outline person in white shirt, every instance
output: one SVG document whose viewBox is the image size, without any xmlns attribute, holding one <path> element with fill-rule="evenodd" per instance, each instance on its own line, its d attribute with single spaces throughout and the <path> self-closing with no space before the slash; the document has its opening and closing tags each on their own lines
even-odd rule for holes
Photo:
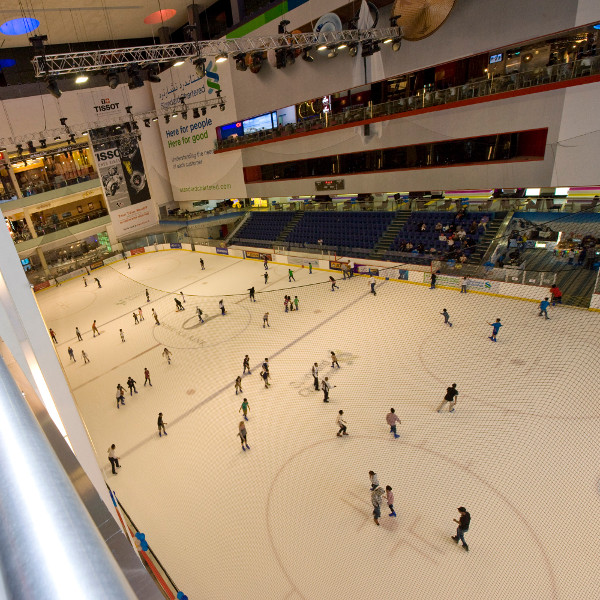
<svg viewBox="0 0 600 600">
<path fill-rule="evenodd" d="M 116 475 L 118 474 L 115 469 L 115 467 L 120 468 L 119 462 L 119 458 L 116 454 L 116 447 L 113 443 L 108 450 L 108 458 L 112 468 L 112 474 Z"/>
<path fill-rule="evenodd" d="M 343 435 L 348 435 L 347 431 L 347 424 L 344 419 L 343 416 L 343 410 L 339 410 L 339 413 L 337 417 L 336 422 L 339 428 L 337 435 L 339 438 Z"/>
<path fill-rule="evenodd" d="M 315 362 L 312 368 L 312 374 L 314 381 L 314 387 L 316 391 L 319 391 L 318 367 L 318 366 L 319 365 Z"/>
<path fill-rule="evenodd" d="M 371 483 L 371 491 L 372 491 L 379 486 L 379 482 L 378 477 L 376 473 L 372 471 L 369 471 L 369 476 Z"/>
</svg>

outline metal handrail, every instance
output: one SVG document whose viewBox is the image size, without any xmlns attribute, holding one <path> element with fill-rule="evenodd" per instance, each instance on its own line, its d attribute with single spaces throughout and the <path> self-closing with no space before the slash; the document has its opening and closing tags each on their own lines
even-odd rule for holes
<svg viewBox="0 0 600 600">
<path fill-rule="evenodd" d="M 134 600 L 136 596 L 98 531 L 60 462 L 4 363 L 0 358 L 0 411 L 6 424 L 0 437 L 0 511 L 3 517 L 0 521 L 0 596 L 11 599 L 62 600 L 69 598 L 83 598 L 87 600 L 126 599 Z"/>
</svg>

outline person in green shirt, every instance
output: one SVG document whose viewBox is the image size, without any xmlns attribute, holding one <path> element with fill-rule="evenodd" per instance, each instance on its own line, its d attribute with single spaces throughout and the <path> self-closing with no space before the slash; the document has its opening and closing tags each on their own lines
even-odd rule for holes
<svg viewBox="0 0 600 600">
<path fill-rule="evenodd" d="M 249 404 L 246 398 L 244 398 L 241 406 L 239 411 L 237 412 L 242 412 L 243 410 L 243 415 L 245 420 L 248 421 L 247 413 L 249 409 Z"/>
<path fill-rule="evenodd" d="M 296 295 L 293 301 L 295 308 L 296 312 L 298 310 L 299 300 L 297 296 Z"/>
<path fill-rule="evenodd" d="M 295 281 L 293 270 L 290 268 L 288 271 L 288 279 L 290 283 L 292 280 Z"/>
</svg>

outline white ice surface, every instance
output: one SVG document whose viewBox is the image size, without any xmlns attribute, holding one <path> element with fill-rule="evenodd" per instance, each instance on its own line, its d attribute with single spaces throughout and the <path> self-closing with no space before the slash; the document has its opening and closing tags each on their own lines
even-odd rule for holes
<svg viewBox="0 0 600 600">
<path fill-rule="evenodd" d="M 375 597 L 438 599 L 596 599 L 600 597 L 599 440 L 598 314 L 567 307 L 552 308 L 549 322 L 537 317 L 536 304 L 395 282 L 379 282 L 376 298 L 369 293 L 365 277 L 339 282 L 340 289 L 331 293 L 327 272 L 295 269 L 296 283 L 288 283 L 287 266 L 271 265 L 269 285 L 264 286 L 262 262 L 180 251 L 138 256 L 94 272 L 104 287 L 78 279 L 36 295 L 47 325 L 58 333 L 57 350 L 109 483 L 176 583 L 192 599 L 363 599 Z M 384 507 L 380 528 L 372 522 L 368 470 L 376 470 L 382 485 L 393 486 L 397 518 L 389 518 Z M 460 504 L 466 506 L 472 517 L 468 553 L 451 541 Z M 315 360 L 334 385 L 327 405 L 313 388 L 310 369 Z M 248 440 L 252 450 L 242 452 L 237 436 L 240 404 L 244 396 L 250 401 Z M 456 381 L 460 393 L 455 414 L 434 412 L 448 386 Z M 117 411 L 114 391 L 132 374 L 139 393 Z M 244 395 L 235 396 L 234 381 L 248 352 L 254 370 L 243 378 Z M 392 405 L 401 419 L 400 439 L 393 440 L 384 419 Z M 258 375 L 263 357 L 270 357 L 273 386 L 265 391 Z M 109 444 L 115 443 L 123 467 L 113 477 L 106 459 Z M 300 311 L 284 314 L 282 290 L 300 298 Z M 343 408 L 350 436 L 337 439 L 335 416 Z M 496 316 L 504 323 L 495 345 L 487 338 Z M 173 296 L 182 289 L 186 295 L 185 312 L 176 313 Z M 169 436 L 157 437 L 157 412 L 163 411 Z M 141 305 L 146 320 L 135 326 L 131 312 Z M 200 305 L 208 317 L 206 324 L 199 326 L 194 306 Z M 336 351 L 341 369 L 330 369 L 329 351 Z M 144 388 L 143 367 L 150 369 L 153 388 Z M 441 308 L 448 308 L 454 327 L 444 326 Z M 160 353 L 165 345 L 174 353 L 170 367 Z M 258 302 L 249 303 L 246 289 L 255 285 Z M 93 340 L 90 328 L 96 318 L 102 335 Z M 271 328 L 262 329 L 262 314 L 270 311 Z M 223 297 L 228 313 L 224 318 L 218 311 L 218 300 Z M 67 346 L 74 348 L 77 363 L 69 363 Z M 156 308 L 162 325 L 155 326 L 150 308 Z M 74 326 L 78 325 L 85 340 L 77 343 Z M 80 350 L 86 351 L 92 362 L 84 366 Z M 121 344 L 118 328 L 124 328 L 126 342 Z M 204 256 L 206 271 L 200 271 L 199 256 Z"/>
</svg>

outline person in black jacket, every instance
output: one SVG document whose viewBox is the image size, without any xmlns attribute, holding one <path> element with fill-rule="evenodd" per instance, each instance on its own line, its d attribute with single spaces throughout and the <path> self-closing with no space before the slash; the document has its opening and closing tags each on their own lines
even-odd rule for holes
<svg viewBox="0 0 600 600">
<path fill-rule="evenodd" d="M 456 397 L 458 396 L 458 392 L 456 388 L 457 384 L 453 383 L 451 387 L 448 387 L 445 395 L 443 400 L 439 406 L 437 410 L 438 414 L 441 411 L 446 402 L 450 403 L 449 406 L 449 412 L 454 412 L 456 403 Z"/>
<path fill-rule="evenodd" d="M 163 414 L 161 411 L 158 416 L 157 424 L 158 426 L 159 437 L 162 437 L 163 432 L 165 434 L 163 435 L 168 435 L 165 429 L 165 427 L 166 423 L 164 423 L 163 418 Z"/>
<path fill-rule="evenodd" d="M 453 519 L 458 525 L 456 532 L 456 536 L 452 536 L 452 538 L 458 545 L 459 539 L 462 543 L 463 547 L 467 552 L 469 549 L 468 545 L 464 538 L 464 533 L 469 530 L 470 522 L 471 517 L 469 512 L 467 512 L 466 508 L 461 506 L 458 509 L 460 516 L 459 520 Z"/>
<path fill-rule="evenodd" d="M 130 396 L 132 396 L 135 391 L 136 395 L 138 393 L 135 386 L 136 382 L 131 376 L 129 378 L 128 376 L 127 384 L 129 388 L 130 392 Z"/>
</svg>

